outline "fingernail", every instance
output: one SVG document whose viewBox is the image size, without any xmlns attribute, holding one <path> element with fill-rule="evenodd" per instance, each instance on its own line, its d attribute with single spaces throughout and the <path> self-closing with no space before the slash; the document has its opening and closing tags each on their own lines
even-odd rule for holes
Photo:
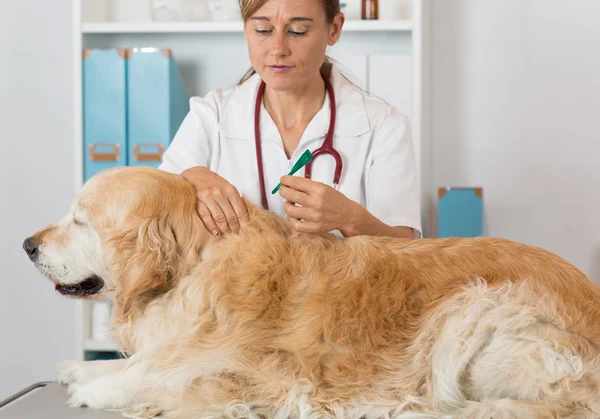
<svg viewBox="0 0 600 419">
<path fill-rule="evenodd" d="M 218 231 L 217 230 L 213 230 L 211 233 L 216 236 L 218 235 Z"/>
</svg>

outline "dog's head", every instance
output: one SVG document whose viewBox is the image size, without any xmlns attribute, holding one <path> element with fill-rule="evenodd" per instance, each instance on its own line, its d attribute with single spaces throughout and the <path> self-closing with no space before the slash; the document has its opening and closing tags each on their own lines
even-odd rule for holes
<svg viewBox="0 0 600 419">
<path fill-rule="evenodd" d="M 102 172 L 90 179 L 79 192 L 71 207 L 69 214 L 59 221 L 39 231 L 24 241 L 23 248 L 39 270 L 54 283 L 57 291 L 64 295 L 86 299 L 108 298 L 124 304 L 139 295 L 155 289 L 169 287 L 177 274 L 186 271 L 185 264 L 197 262 L 201 251 L 209 236 L 195 210 L 196 197 L 193 189 L 182 177 L 147 167 L 123 167 Z"/>
</svg>

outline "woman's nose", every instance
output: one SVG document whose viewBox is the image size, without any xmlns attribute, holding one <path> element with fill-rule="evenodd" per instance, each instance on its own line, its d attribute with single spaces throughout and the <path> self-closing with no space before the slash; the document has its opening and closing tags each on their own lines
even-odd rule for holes
<svg viewBox="0 0 600 419">
<path fill-rule="evenodd" d="M 271 37 L 271 43 L 270 47 L 271 51 L 271 55 L 276 57 L 285 56 L 289 55 L 289 50 L 285 36 L 286 35 L 280 32 L 275 34 Z"/>
</svg>

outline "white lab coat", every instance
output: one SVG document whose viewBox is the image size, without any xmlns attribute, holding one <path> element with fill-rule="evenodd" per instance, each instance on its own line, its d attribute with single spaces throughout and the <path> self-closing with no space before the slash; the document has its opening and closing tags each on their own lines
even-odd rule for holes
<svg viewBox="0 0 600 419">
<path fill-rule="evenodd" d="M 337 109 L 333 145 L 343 159 L 343 168 L 338 189 L 347 197 L 359 203 L 378 219 L 391 226 L 406 226 L 414 228 L 419 236 L 421 232 L 420 195 L 409 120 L 403 113 L 384 101 L 361 90 L 344 77 L 335 64 L 331 74 Z M 164 154 L 160 169 L 178 174 L 193 166 L 204 166 L 215 172 L 235 186 L 241 194 L 257 205 L 261 205 L 261 198 L 254 138 L 254 106 L 260 79 L 257 73 L 243 84 L 212 91 L 203 97 L 193 97 L 190 101 L 190 111 L 181 125 L 171 144 Z M 284 199 L 278 194 L 270 193 L 306 149 L 315 150 L 323 143 L 330 121 L 330 102 L 327 94 L 324 104 L 307 127 L 291 159 L 287 159 L 279 131 L 263 104 L 260 116 L 265 183 L 270 210 L 287 218 L 283 208 Z M 332 186 L 335 164 L 334 159 L 325 154 L 313 160 L 312 179 Z M 294 175 L 304 177 L 304 167 Z"/>
</svg>

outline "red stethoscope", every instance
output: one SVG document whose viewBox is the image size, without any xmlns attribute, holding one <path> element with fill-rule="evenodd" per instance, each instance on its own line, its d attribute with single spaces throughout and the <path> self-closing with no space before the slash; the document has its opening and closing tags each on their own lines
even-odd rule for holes
<svg viewBox="0 0 600 419">
<path fill-rule="evenodd" d="M 339 184 L 342 168 L 342 159 L 339 153 L 333 147 L 333 138 L 336 116 L 336 105 L 334 92 L 330 81 L 322 72 L 321 74 L 330 98 L 330 122 L 328 131 L 325 140 L 321 147 L 312 152 L 313 158 L 305 165 L 305 177 L 310 179 L 312 171 L 312 164 L 315 158 L 320 155 L 327 154 L 331 155 L 335 160 L 336 164 L 333 183 L 336 188 Z M 262 81 L 259 87 L 255 107 L 255 144 L 262 203 L 263 207 L 268 210 L 268 204 L 264 179 L 261 144 L 260 125 L 260 110 L 266 82 Z"/>
</svg>

